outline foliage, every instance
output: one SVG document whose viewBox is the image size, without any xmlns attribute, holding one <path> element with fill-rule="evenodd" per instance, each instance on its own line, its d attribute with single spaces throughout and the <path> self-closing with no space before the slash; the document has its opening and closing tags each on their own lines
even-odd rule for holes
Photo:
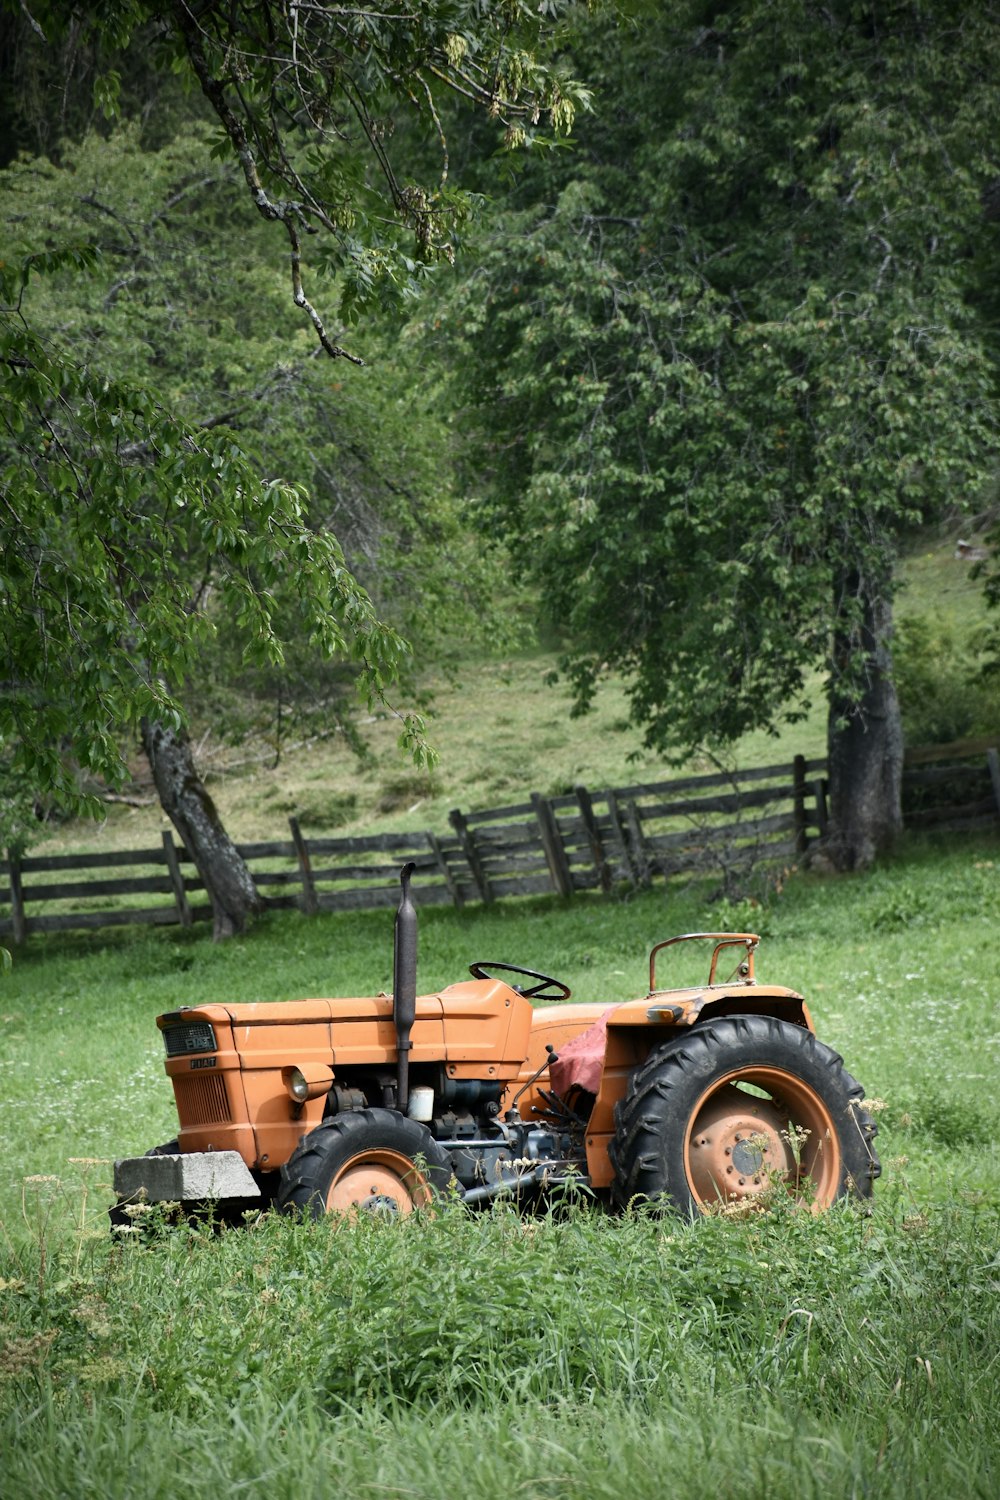
<svg viewBox="0 0 1000 1500">
<path fill-rule="evenodd" d="M 995 385 L 981 330 L 968 303 L 978 252 L 997 232 L 982 216 L 981 193 L 997 174 L 992 148 L 993 70 L 1000 38 L 994 6 L 968 11 L 956 28 L 951 5 L 772 6 L 749 1 L 708 14 L 702 4 L 636 7 L 637 26 L 599 20 L 574 56 L 604 82 L 600 113 L 580 130 L 578 153 L 522 174 L 519 213 L 461 288 L 445 328 L 474 405 L 485 517 L 517 547 L 567 640 L 567 666 L 582 709 L 609 665 L 630 674 L 633 714 L 652 744 L 688 748 L 706 737 L 717 742 L 801 713 L 810 669 L 823 661 L 835 722 L 854 713 L 870 689 L 883 612 L 891 605 L 899 528 L 976 493 L 996 452 Z"/>
<path fill-rule="evenodd" d="M 369 367 L 334 380 L 325 361 L 315 360 L 306 330 L 288 336 L 281 278 L 269 264 L 266 230 L 244 225 L 232 166 L 211 162 L 207 131 L 192 126 L 159 150 L 143 149 L 139 127 L 123 125 L 105 138 L 92 135 L 63 151 L 60 166 L 23 158 L 0 175 L 9 254 L 27 256 L 40 223 L 56 243 L 92 245 L 100 253 L 88 277 L 57 269 L 32 286 L 31 325 L 70 342 L 76 357 L 142 383 L 152 369 L 161 398 L 206 434 L 228 426 L 263 472 L 283 476 L 309 490 L 304 516 L 312 530 L 336 535 L 348 566 L 370 595 L 380 616 L 405 634 L 414 656 L 399 660 L 403 670 L 429 657 L 444 665 L 458 642 L 511 639 L 518 625 L 497 559 L 464 526 L 448 458 L 449 438 L 432 381 L 408 355 L 413 342 L 398 338 L 395 326 L 371 327 Z M 350 734 L 357 701 L 352 667 L 342 660 L 323 661 L 296 622 L 300 577 L 290 573 L 272 584 L 283 620 L 284 650 L 280 665 L 243 661 L 243 628 L 214 595 L 205 597 L 215 631 L 211 643 L 203 641 L 182 690 L 186 707 L 234 738 L 266 722 L 277 745 L 293 733 L 329 733 L 337 724 Z"/>
<path fill-rule="evenodd" d="M 14 764 L 11 756 L 0 740 L 0 848 L 6 852 L 8 858 L 21 856 L 41 836 L 40 809 L 37 797 L 37 789 L 32 779 Z"/>
<path fill-rule="evenodd" d="M 114 50 L 113 40 L 75 22 L 67 6 L 47 6 L 45 31 L 37 18 L 41 11 L 38 5 L 0 5 L 0 93 L 3 130 L 0 139 L 0 166 L 6 166 L 24 151 L 37 159 L 61 160 L 65 146 L 92 131 L 103 132 L 112 128 L 116 116 L 140 122 L 144 147 L 153 149 L 166 143 L 198 114 L 209 113 L 176 70 L 157 66 L 156 26 L 142 26 L 127 54 Z M 60 11 L 65 25 L 55 18 Z"/>
<path fill-rule="evenodd" d="M 0 702 L 0 732 L 36 783 L 70 791 L 73 779 L 66 758 L 114 782 L 122 778 L 121 735 L 148 716 L 178 719 L 180 711 L 169 685 L 190 669 L 213 626 L 205 601 L 210 596 L 242 626 L 250 657 L 279 662 L 282 653 L 273 590 L 289 574 L 298 580 L 298 609 L 318 651 L 352 655 L 371 694 L 380 696 L 403 648 L 398 636 L 378 623 L 369 598 L 350 575 L 335 537 L 313 533 L 306 523 L 302 495 L 294 485 L 262 479 L 257 467 L 224 428 L 201 431 L 171 414 L 144 388 L 79 363 L 29 330 L 20 313 L 35 256 L 15 268 L 4 268 L 1 294 L 8 305 L 0 323 L 0 475 L 6 519 L 2 577 L 5 690 Z"/>
<path fill-rule="evenodd" d="M 231 412 L 198 419 L 118 375 L 102 360 L 26 324 L 24 299 L 31 270 L 89 269 L 96 258 L 93 244 L 42 252 L 36 243 L 3 268 L 2 391 L 7 400 L 2 461 L 11 534 L 4 558 L 6 685 L 0 731 L 39 780 L 68 787 L 67 755 L 111 780 L 121 776 L 120 736 L 147 717 L 180 718 L 174 684 L 193 669 L 218 614 L 236 620 L 252 660 L 277 665 L 283 658 L 276 617 L 299 610 L 312 646 L 325 656 L 344 651 L 355 658 L 370 699 L 380 699 L 404 652 L 401 638 L 378 622 L 369 597 L 348 571 L 342 546 L 326 531 L 309 527 L 299 485 L 263 479 L 255 456 L 226 433 Z M 470 98 L 501 122 L 509 145 L 524 144 L 543 114 L 552 130 L 565 133 L 586 93 L 540 59 L 561 6 L 443 1 L 414 10 L 394 2 L 378 10 L 272 3 L 193 12 L 167 0 L 115 0 L 96 9 L 42 0 L 23 20 L 39 38 L 81 41 L 95 67 L 94 99 L 108 118 L 121 108 L 121 74 L 114 61 L 132 46 L 197 83 L 220 129 L 213 153 L 235 163 L 258 211 L 286 231 L 293 299 L 329 356 L 343 355 L 303 288 L 303 236 L 319 234 L 324 248 L 313 257 L 340 279 L 339 314 L 347 321 L 409 293 L 428 265 L 452 254 L 448 234 L 468 205 L 447 183 L 447 150 L 435 101 L 440 90 Z M 139 335 L 147 359 L 158 335 L 176 347 L 176 307 L 170 300 L 149 323 L 142 285 L 156 267 L 155 244 L 166 213 L 185 210 L 200 186 L 189 179 L 136 231 L 118 205 L 91 195 L 85 201 L 126 234 L 126 274 L 108 289 L 102 311 L 125 301 L 124 343 Z M 440 142 L 444 163 L 435 188 L 399 177 L 389 153 L 395 115 L 413 112 Z M 403 721 L 403 742 L 424 756 L 417 720 Z M 228 384 L 226 371 L 212 370 L 213 397 Z"/>
<path fill-rule="evenodd" d="M 1000 727 L 995 688 L 983 675 L 982 631 L 962 635 L 936 617 L 905 619 L 897 625 L 893 653 L 894 670 L 907 742 L 911 745 L 946 743 L 995 731 Z"/>
<path fill-rule="evenodd" d="M 352 324 L 362 312 L 411 296 L 430 265 L 453 257 L 453 231 L 469 211 L 468 199 L 448 181 L 448 147 L 440 117 L 441 99 L 455 97 L 490 114 L 508 148 L 542 143 L 545 130 L 566 134 L 588 92 L 548 58 L 567 0 L 548 0 L 541 6 L 522 0 L 434 0 L 415 8 L 396 0 L 375 7 L 314 4 L 306 8 L 281 0 L 193 12 L 174 0 L 113 0 L 97 9 L 41 0 L 33 16 L 41 34 L 54 38 L 72 34 L 105 61 L 93 87 L 106 115 L 116 115 L 121 103 L 120 56 L 134 72 L 134 47 L 150 55 L 153 71 L 171 69 L 199 88 L 218 126 L 215 154 L 237 162 L 252 202 L 264 219 L 281 225 L 289 243 L 292 298 L 329 356 L 345 356 L 303 288 L 303 237 L 319 236 L 313 255 L 339 282 L 339 317 Z M 421 151 L 397 154 L 395 137 L 407 142 L 414 132 L 437 143 L 429 175 L 412 176 L 408 170 Z"/>
<path fill-rule="evenodd" d="M 976 576 L 982 578 L 985 596 L 994 613 L 992 627 L 987 636 L 985 646 L 984 676 L 995 681 L 1000 675 L 1000 602 L 1000 500 L 995 487 L 992 505 L 987 513 L 986 556 L 976 566 Z"/>
</svg>

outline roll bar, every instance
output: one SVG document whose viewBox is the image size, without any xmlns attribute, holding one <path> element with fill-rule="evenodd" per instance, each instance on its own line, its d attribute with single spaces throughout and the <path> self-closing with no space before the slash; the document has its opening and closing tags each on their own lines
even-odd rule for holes
<svg viewBox="0 0 1000 1500">
<path fill-rule="evenodd" d="M 754 967 L 754 955 L 760 940 L 759 935 L 747 933 L 730 933 L 694 932 L 668 939 L 654 946 L 649 957 L 650 972 L 649 989 L 651 994 L 656 991 L 655 974 L 655 962 L 657 954 L 667 947 L 680 943 L 698 940 L 712 940 L 716 945 L 712 954 L 708 983 L 709 987 L 714 984 L 719 955 L 723 950 L 733 947 L 746 947 L 746 957 L 739 966 L 741 982 L 748 985 L 755 984 Z"/>
</svg>

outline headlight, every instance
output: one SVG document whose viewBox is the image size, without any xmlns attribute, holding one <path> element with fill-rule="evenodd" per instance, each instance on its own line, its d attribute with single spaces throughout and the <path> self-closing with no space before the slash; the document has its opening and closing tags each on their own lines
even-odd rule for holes
<svg viewBox="0 0 1000 1500">
<path fill-rule="evenodd" d="M 293 1102 L 299 1106 L 309 1100 L 322 1097 L 328 1093 L 333 1079 L 333 1070 L 331 1065 L 322 1063 L 305 1063 L 301 1066 L 287 1065 L 281 1069 L 282 1083 Z"/>
<path fill-rule="evenodd" d="M 298 1067 L 291 1067 L 283 1070 L 285 1087 L 293 1099 L 303 1104 L 309 1098 L 309 1085 L 305 1076 Z"/>
</svg>

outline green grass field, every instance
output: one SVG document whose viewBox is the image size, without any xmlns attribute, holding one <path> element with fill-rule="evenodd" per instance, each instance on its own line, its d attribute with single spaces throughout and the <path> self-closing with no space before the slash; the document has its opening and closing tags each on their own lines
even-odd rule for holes
<svg viewBox="0 0 1000 1500">
<path fill-rule="evenodd" d="M 1000 963 L 995 942 L 1000 843 L 982 839 L 908 846 L 893 866 L 831 881 L 793 873 L 765 908 L 711 907 L 708 888 L 657 890 L 628 900 L 524 901 L 458 913 L 433 908 L 421 917 L 420 989 L 432 989 L 461 976 L 472 959 L 502 959 L 559 974 L 581 999 L 612 1001 L 645 992 L 647 948 L 664 935 L 723 922 L 763 931 L 758 976 L 802 990 L 820 1030 L 877 1101 L 883 1171 L 870 1214 L 845 1204 L 819 1220 L 790 1206 L 752 1220 L 614 1220 L 584 1201 L 561 1204 L 549 1216 L 521 1218 L 506 1206 L 476 1217 L 457 1208 L 399 1223 L 298 1224 L 274 1216 L 221 1236 L 190 1229 L 112 1245 L 104 1224 L 111 1159 L 168 1139 L 175 1127 L 154 1015 L 194 1000 L 372 992 L 389 981 L 392 913 L 267 919 L 241 944 L 215 947 L 204 936 L 130 930 L 32 943 L 0 981 L 0 1454 L 2 1497 L 191 1495 L 421 1497 L 471 1494 L 663 1497 L 995 1496 L 1000 1490 L 1000 1192 L 991 1149 L 1000 1127 Z"/>
</svg>

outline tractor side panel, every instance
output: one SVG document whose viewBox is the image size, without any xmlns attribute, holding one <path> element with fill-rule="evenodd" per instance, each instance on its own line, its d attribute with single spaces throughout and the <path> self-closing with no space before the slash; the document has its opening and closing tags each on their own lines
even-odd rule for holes
<svg viewBox="0 0 1000 1500">
<path fill-rule="evenodd" d="M 444 1056 L 449 1078 L 493 1080 L 505 1083 L 517 1078 L 523 1068 L 534 1012 L 530 1001 L 501 980 L 463 982 L 450 986 L 441 993 L 444 1016 Z"/>
<path fill-rule="evenodd" d="M 320 1097 L 295 1106 L 284 1085 L 283 1069 L 296 1066 L 308 1074 L 329 1066 L 332 1078 L 358 1067 L 394 1067 L 396 1054 L 391 997 L 376 997 L 253 1004 L 191 1012 L 212 1019 L 219 1049 L 209 1057 L 167 1059 L 167 1070 L 173 1078 L 181 1130 L 179 1138 L 182 1151 L 237 1149 L 248 1166 L 268 1171 L 286 1160 L 302 1137 L 322 1122 L 324 1099 Z M 411 1033 L 411 1063 L 441 1062 L 444 1046 L 441 1001 L 436 995 L 417 997 L 417 1016 Z"/>
<path fill-rule="evenodd" d="M 396 1067 L 396 1037 L 390 996 L 328 1001 L 329 1024 L 277 1023 L 248 1028 L 239 1035 L 244 1071 L 244 1084 L 257 1147 L 257 1166 L 267 1170 L 286 1161 L 302 1137 L 321 1123 L 325 1102 L 322 1097 L 308 1101 L 301 1108 L 293 1106 L 283 1082 L 282 1069 L 294 1066 L 306 1072 L 320 1064 L 332 1067 L 332 1080 L 350 1078 L 352 1070 Z M 411 1066 L 441 1060 L 443 1039 L 440 999 L 434 995 L 417 997 L 416 1016 L 411 1033 Z"/>
<path fill-rule="evenodd" d="M 390 996 L 380 995 L 357 1000 L 331 1000 L 333 1065 L 338 1074 L 353 1068 L 396 1066 L 396 1035 L 392 1017 L 392 1001 Z M 436 995 L 423 995 L 416 998 L 416 1015 L 411 1034 L 410 1064 L 441 1061 L 444 1042 L 441 998 Z"/>
</svg>

